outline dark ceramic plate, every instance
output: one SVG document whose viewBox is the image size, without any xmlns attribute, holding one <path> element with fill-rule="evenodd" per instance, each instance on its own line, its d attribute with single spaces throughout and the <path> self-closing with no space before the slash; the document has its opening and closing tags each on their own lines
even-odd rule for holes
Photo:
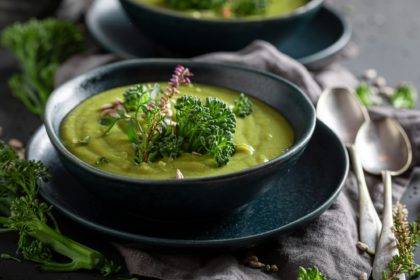
<svg viewBox="0 0 420 280">
<path fill-rule="evenodd" d="M 297 226 L 302 225 L 315 218 L 325 211 L 339 194 L 348 171 L 348 159 L 344 147 L 335 134 L 322 123 L 318 121 L 316 130 L 308 146 L 296 165 L 279 183 L 290 188 L 278 188 L 274 187 L 252 202 L 246 207 L 234 213 L 219 219 L 200 223 L 179 223 L 165 224 L 144 220 L 124 214 L 110 213 L 106 206 L 86 192 L 72 176 L 63 168 L 53 147 L 48 138 L 44 127 L 40 128 L 33 137 L 28 147 L 27 155 L 29 159 L 39 160 L 48 166 L 52 175 L 52 180 L 40 186 L 40 192 L 43 198 L 53 205 L 66 216 L 87 227 L 104 235 L 133 246 L 143 247 L 164 248 L 205 249 L 238 248 L 255 244 L 261 241 Z"/>
<path fill-rule="evenodd" d="M 133 26 L 124 12 L 118 0 L 96 0 L 92 5 L 86 17 L 86 22 L 89 30 L 96 40 L 107 50 L 114 53 L 128 58 L 137 57 L 180 57 L 175 53 L 173 53 L 158 46 L 142 34 Z M 304 28 L 289 38 L 285 39 L 284 43 L 278 46 L 278 49 L 296 59 L 309 68 L 314 69 L 321 68 L 331 63 L 349 41 L 351 36 L 351 28 L 344 18 L 328 8 L 323 7 L 313 20 Z"/>
</svg>

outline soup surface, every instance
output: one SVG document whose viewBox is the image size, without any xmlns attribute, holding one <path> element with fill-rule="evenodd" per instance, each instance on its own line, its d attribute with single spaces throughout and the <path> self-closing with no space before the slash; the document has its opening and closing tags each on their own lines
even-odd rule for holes
<svg viewBox="0 0 420 280">
<path fill-rule="evenodd" d="M 264 14 L 248 16 L 240 17 L 233 14 L 228 18 L 258 18 L 275 17 L 283 15 L 291 12 L 295 10 L 309 2 L 308 0 L 270 0 L 267 8 Z M 178 11 L 193 17 L 197 18 L 216 19 L 225 18 L 221 12 L 214 10 L 194 10 L 186 10 Z M 158 6 L 162 8 L 166 8 L 171 9 L 171 7 L 167 4 L 166 0 L 136 0 L 137 2 L 150 5 Z"/>
<path fill-rule="evenodd" d="M 190 153 L 185 153 L 181 156 L 176 158 L 164 158 L 156 162 L 135 165 L 133 161 L 134 153 L 132 145 L 127 138 L 126 126 L 120 122 L 105 136 L 106 127 L 100 125 L 99 121 L 101 117 L 98 109 L 104 104 L 111 103 L 117 98 L 121 98 L 123 93 L 128 87 L 120 87 L 99 94 L 83 102 L 70 113 L 63 122 L 61 128 L 61 137 L 64 144 L 72 153 L 85 162 L 105 171 L 120 175 L 137 178 L 152 179 L 175 178 L 177 169 L 179 169 L 185 177 L 203 177 L 230 173 L 257 165 L 274 158 L 286 152 L 293 142 L 294 137 L 292 129 L 285 119 L 276 111 L 262 102 L 249 97 L 253 103 L 253 113 L 245 118 L 237 118 L 237 125 L 233 140 L 235 145 L 250 145 L 254 150 L 253 154 L 238 149 L 229 162 L 221 167 L 216 167 L 212 158 L 206 155 L 198 155 Z M 173 97 L 175 99 L 182 95 L 193 95 L 199 98 L 217 97 L 229 105 L 233 105 L 235 99 L 239 98 L 239 93 L 228 89 L 198 84 L 192 86 L 180 86 L 181 94 Z M 89 136 L 90 140 L 88 144 L 80 144 L 79 140 Z M 106 158 L 108 163 L 96 164 L 98 158 Z M 163 88 L 167 83 L 161 83 Z"/>
</svg>

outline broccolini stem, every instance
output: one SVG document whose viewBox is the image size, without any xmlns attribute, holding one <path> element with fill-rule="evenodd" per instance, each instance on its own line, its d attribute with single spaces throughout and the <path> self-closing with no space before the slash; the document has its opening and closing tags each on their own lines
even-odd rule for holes
<svg viewBox="0 0 420 280">
<path fill-rule="evenodd" d="M 55 271 L 66 271 L 82 269 L 100 269 L 105 260 L 104 256 L 97 251 L 89 248 L 65 236 L 51 228 L 47 225 L 42 223 L 36 223 L 28 234 L 32 237 L 48 245 L 55 251 L 71 259 L 71 262 L 63 264 L 51 262 L 41 262 L 41 269 Z M 0 217 L 0 224 L 2 221 Z"/>
</svg>

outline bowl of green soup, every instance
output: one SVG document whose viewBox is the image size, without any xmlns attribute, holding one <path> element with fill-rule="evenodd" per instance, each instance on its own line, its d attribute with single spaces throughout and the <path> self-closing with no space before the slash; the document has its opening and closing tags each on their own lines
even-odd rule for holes
<svg viewBox="0 0 420 280">
<path fill-rule="evenodd" d="M 292 34 L 309 23 L 312 18 L 322 6 L 323 0 L 205 0 L 201 1 L 191 0 L 119 0 L 126 13 L 136 27 L 144 34 L 166 49 L 188 56 L 216 51 L 233 51 L 244 47 L 253 41 L 259 39 L 267 41 L 277 46 L 281 46 Z"/>
<path fill-rule="evenodd" d="M 242 67 L 182 60 L 151 59 L 126 61 L 104 66 L 71 80 L 54 91 L 46 104 L 45 125 L 48 135 L 64 166 L 88 190 L 116 211 L 124 210 L 141 217 L 169 221 L 187 221 L 213 218 L 241 208 L 260 194 L 273 187 L 289 188 L 276 183 L 294 164 L 304 150 L 313 133 L 315 125 L 315 112 L 311 103 L 301 90 L 291 83 L 275 75 Z"/>
</svg>

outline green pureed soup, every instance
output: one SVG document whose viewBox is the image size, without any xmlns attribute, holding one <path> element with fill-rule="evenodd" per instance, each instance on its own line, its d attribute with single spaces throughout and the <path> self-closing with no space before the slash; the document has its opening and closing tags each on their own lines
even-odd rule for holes
<svg viewBox="0 0 420 280">
<path fill-rule="evenodd" d="M 106 127 L 99 124 L 101 117 L 100 109 L 102 105 L 114 102 L 117 98 L 121 99 L 123 94 L 129 87 L 121 87 L 103 92 L 88 99 L 75 108 L 64 120 L 61 127 L 61 138 L 63 143 L 72 153 L 85 162 L 95 167 L 111 173 L 135 178 L 156 179 L 175 178 L 178 168 L 186 178 L 211 176 L 230 173 L 248 168 L 263 163 L 284 153 L 291 147 L 294 139 L 293 131 L 287 121 L 276 111 L 262 102 L 252 98 L 253 108 L 253 113 L 244 118 L 237 117 L 233 141 L 236 146 L 236 151 L 228 163 L 219 167 L 215 164 L 215 160 L 208 155 L 202 155 L 194 153 L 183 153 L 180 157 L 170 158 L 162 158 L 152 162 L 136 164 L 133 160 L 134 156 L 133 145 L 127 140 L 127 122 L 119 122 L 105 135 Z M 181 93 L 173 97 L 174 101 L 183 95 L 193 95 L 203 100 L 207 97 L 215 97 L 232 106 L 235 100 L 239 97 L 239 93 L 228 89 L 200 84 L 195 84 L 188 86 L 179 86 Z M 163 88 L 168 83 L 160 83 Z"/>
<path fill-rule="evenodd" d="M 240 18 L 244 19 L 263 18 L 269 18 L 281 16 L 289 13 L 303 6 L 309 2 L 309 0 L 268 0 L 266 8 L 257 10 L 252 12 L 249 7 L 240 10 L 244 12 L 235 12 L 235 1 L 239 2 L 244 0 L 230 0 L 224 1 L 226 5 L 210 9 L 176 9 L 169 4 L 167 0 L 135 0 L 140 3 L 178 11 L 190 16 L 197 18 L 214 19 L 231 19 Z M 180 1 L 172 0 L 172 2 L 182 2 Z M 194 1 L 186 1 L 190 3 Z"/>
</svg>

